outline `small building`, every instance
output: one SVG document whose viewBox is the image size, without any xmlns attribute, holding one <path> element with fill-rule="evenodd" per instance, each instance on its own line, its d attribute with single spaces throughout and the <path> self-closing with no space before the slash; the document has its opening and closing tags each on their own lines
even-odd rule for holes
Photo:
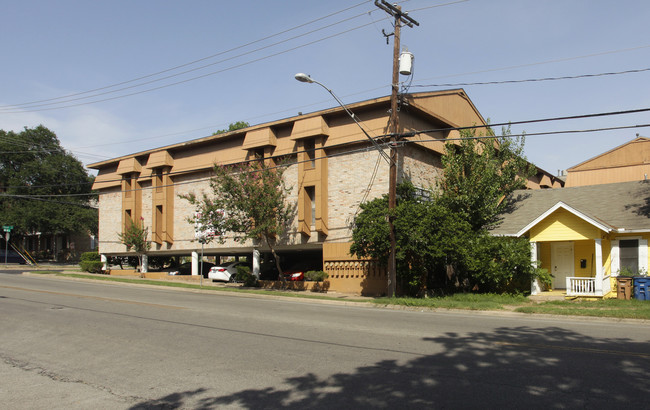
<svg viewBox="0 0 650 410">
<path fill-rule="evenodd" d="M 289 158 L 284 178 L 291 191 L 288 199 L 297 205 L 297 213 L 288 233 L 279 243 L 278 250 L 286 267 L 294 262 L 316 263 L 329 273 L 330 290 L 378 295 L 386 292 L 387 274 L 374 261 L 362 260 L 350 255 L 352 225 L 360 203 L 387 194 L 389 182 L 389 163 L 378 153 L 375 143 L 388 150 L 390 96 L 347 105 L 376 143 L 371 142 L 342 107 L 338 107 L 270 122 L 234 131 L 135 153 L 89 165 L 98 172 L 93 188 L 99 191 L 99 252 L 105 256 L 129 256 L 117 235 L 132 221 L 142 220 L 150 229 L 153 245 L 150 256 L 192 256 L 194 274 L 198 273 L 198 251 L 216 258 L 228 256 L 244 256 L 268 252 L 261 244 L 252 242 L 241 244 L 227 238 L 224 245 L 212 241 L 203 248 L 195 239 L 195 228 L 188 220 L 195 210 L 180 195 L 208 191 L 214 164 L 233 164 L 256 159 L 271 161 L 278 157 Z M 442 167 L 441 159 L 446 140 L 460 136 L 455 127 L 487 124 L 463 89 L 402 95 L 399 116 L 399 133 L 419 132 L 399 143 L 397 165 L 398 180 L 409 179 L 415 186 L 426 190 L 434 186 Z M 561 182 L 542 170 L 529 181 L 529 188 L 560 186 Z"/>
<path fill-rule="evenodd" d="M 638 137 L 637 138 L 597 156 L 587 160 L 566 170 L 567 174 L 565 187 L 571 187 L 633 181 L 639 181 L 647 179 L 650 174 L 650 138 Z"/>
<path fill-rule="evenodd" d="M 553 275 L 552 289 L 565 289 L 568 296 L 589 296 L 606 297 L 614 288 L 615 279 L 621 272 L 640 273 L 647 272 L 649 263 L 648 244 L 650 237 L 650 181 L 634 181 L 546 190 L 520 190 L 512 193 L 513 207 L 503 217 L 501 224 L 492 231 L 492 235 L 527 237 L 531 242 L 533 263 L 538 262 Z M 533 294 L 540 291 L 539 284 L 533 284 Z"/>
</svg>

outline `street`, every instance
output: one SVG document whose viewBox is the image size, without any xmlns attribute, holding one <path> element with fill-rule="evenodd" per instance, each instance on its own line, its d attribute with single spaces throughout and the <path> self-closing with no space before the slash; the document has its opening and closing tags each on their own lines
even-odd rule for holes
<svg viewBox="0 0 650 410">
<path fill-rule="evenodd" d="M 153 287 L 63 279 L 48 276 L 0 273 L 0 400 L 4 408 L 54 409 L 241 408 L 568 408 L 641 408 L 647 406 L 650 390 L 650 323 L 644 322 L 526 316 L 512 313 L 446 312 L 383 309 L 359 305 Z"/>
</svg>

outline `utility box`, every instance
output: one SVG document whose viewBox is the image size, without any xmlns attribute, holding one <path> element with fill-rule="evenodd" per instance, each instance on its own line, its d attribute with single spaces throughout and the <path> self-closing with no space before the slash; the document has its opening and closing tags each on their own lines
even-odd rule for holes
<svg viewBox="0 0 650 410">
<path fill-rule="evenodd" d="M 646 277 L 634 277 L 634 298 L 639 300 L 643 300 L 650 301 L 650 278 Z"/>
<path fill-rule="evenodd" d="M 617 277 L 617 298 L 624 300 L 630 300 L 632 295 L 632 277 Z"/>
</svg>

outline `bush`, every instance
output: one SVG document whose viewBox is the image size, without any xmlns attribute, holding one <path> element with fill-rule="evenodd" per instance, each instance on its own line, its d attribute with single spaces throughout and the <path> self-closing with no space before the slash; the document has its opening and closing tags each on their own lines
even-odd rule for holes
<svg viewBox="0 0 650 410">
<path fill-rule="evenodd" d="M 81 254 L 81 261 L 99 261 L 102 259 L 101 258 L 98 252 L 85 252 Z"/>
<path fill-rule="evenodd" d="M 100 255 L 96 252 L 84 252 L 81 256 L 80 267 L 82 271 L 93 273 L 101 273 L 103 266 Z"/>
<path fill-rule="evenodd" d="M 257 287 L 258 285 L 257 281 L 258 281 L 257 277 L 256 277 L 250 273 L 250 267 L 243 265 L 237 266 L 236 281 L 238 282 L 242 282 L 244 286 L 249 287 Z"/>
<path fill-rule="evenodd" d="M 324 280 L 329 276 L 326 272 L 322 271 L 309 271 L 305 272 L 305 279 L 309 281 L 313 281 L 320 282 Z"/>
</svg>

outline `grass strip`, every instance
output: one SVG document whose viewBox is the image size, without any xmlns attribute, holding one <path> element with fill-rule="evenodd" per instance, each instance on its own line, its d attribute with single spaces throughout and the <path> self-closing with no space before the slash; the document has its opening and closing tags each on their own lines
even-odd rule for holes
<svg viewBox="0 0 650 410">
<path fill-rule="evenodd" d="M 503 310 L 507 307 L 512 309 L 516 312 L 532 314 L 549 314 L 554 315 L 637 319 L 650 320 L 650 301 L 607 299 L 592 300 L 552 301 L 537 303 L 533 302 L 523 295 L 475 294 L 456 294 L 442 297 L 420 298 L 409 298 L 405 297 L 364 299 L 344 298 L 312 293 L 307 291 L 288 291 L 235 287 L 226 287 L 169 281 L 119 277 L 113 276 L 69 273 L 62 273 L 58 271 L 34 271 L 30 273 L 45 274 L 50 274 L 67 277 L 126 283 L 142 284 L 220 292 L 233 292 L 262 295 L 271 295 L 295 298 L 371 303 L 386 306 L 394 305 L 432 309 L 451 309 L 493 311 Z"/>
<path fill-rule="evenodd" d="M 600 300 L 560 301 L 553 301 L 545 302 L 533 305 L 519 307 L 515 309 L 516 312 L 527 313 L 535 313 L 570 316 L 583 316 L 600 317 L 641 319 L 650 320 L 650 301 L 636 300 L 602 299 Z"/>
<path fill-rule="evenodd" d="M 431 308 L 458 309 L 471 310 L 500 310 L 504 309 L 506 305 L 518 305 L 530 303 L 525 296 L 521 295 L 474 294 L 455 294 L 448 296 L 417 299 L 415 298 L 379 298 L 372 301 L 375 303 L 385 305 L 394 305 Z"/>
</svg>

